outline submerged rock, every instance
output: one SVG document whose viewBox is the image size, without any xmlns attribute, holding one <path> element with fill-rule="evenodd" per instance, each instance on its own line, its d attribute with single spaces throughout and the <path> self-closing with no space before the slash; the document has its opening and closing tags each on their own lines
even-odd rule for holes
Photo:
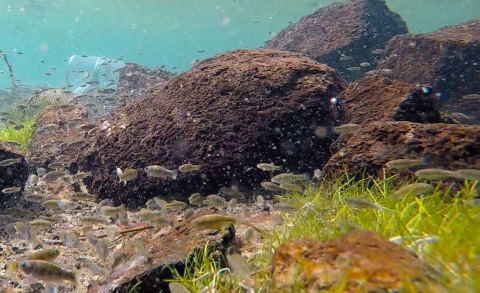
<svg viewBox="0 0 480 293">
<path fill-rule="evenodd" d="M 451 170 L 462 169 L 480 169 L 480 126 L 438 123 L 432 124 L 423 124 L 407 122 L 375 122 L 364 126 L 361 130 L 350 138 L 344 147 L 331 157 L 328 163 L 324 166 L 323 173 L 327 175 L 344 176 L 346 170 L 350 176 L 361 175 L 366 176 L 371 175 L 383 177 L 382 170 L 388 161 L 396 159 L 419 159 L 423 158 L 428 159 L 429 168 L 442 168 Z"/>
<path fill-rule="evenodd" d="M 27 162 L 23 158 L 23 154 L 19 151 L 11 147 L 4 142 L 0 141 L 0 161 L 11 159 L 20 159 L 23 161 L 21 163 L 17 163 L 13 165 L 7 166 L 0 166 L 0 214 L 2 209 L 14 206 L 19 201 L 21 196 L 21 192 L 18 192 L 10 194 L 5 194 L 1 191 L 6 188 L 15 187 L 21 187 L 23 190 L 23 187 L 28 178 L 28 171 Z"/>
<path fill-rule="evenodd" d="M 263 48 L 272 49 L 277 49 L 303 53 L 320 63 L 324 63 L 340 71 L 343 77 L 349 81 L 357 79 L 365 73 L 375 67 L 380 55 L 377 52 L 384 48 L 387 42 L 396 35 L 409 33 L 405 21 L 396 13 L 391 11 L 383 0 L 359 0 L 340 3 L 336 3 L 320 8 L 310 15 L 302 17 L 299 21 L 290 25 L 266 44 Z"/>
<path fill-rule="evenodd" d="M 315 137 L 314 130 L 317 125 L 332 125 L 334 121 L 330 109 L 330 99 L 348 86 L 336 70 L 298 54 L 271 50 L 237 50 L 202 61 L 190 70 L 173 78 L 162 87 L 151 90 L 140 101 L 128 105 L 104 119 L 105 130 L 97 135 L 93 144 L 78 156 L 78 163 L 82 171 L 92 170 L 93 176 L 89 190 L 101 198 L 110 198 L 131 205 L 138 205 L 155 196 L 168 196 L 178 193 L 185 197 L 197 192 L 207 195 L 218 192 L 221 186 L 231 187 L 232 179 L 239 183 L 240 191 L 250 191 L 271 175 L 255 167 L 259 162 L 272 162 L 294 172 L 310 171 L 324 164 L 329 158 L 328 148 L 332 139 Z M 202 165 L 200 172 L 180 173 L 177 180 L 148 177 L 143 169 L 149 165 L 159 165 L 172 169 L 186 163 Z M 139 171 L 138 177 L 125 185 L 120 183 L 115 171 L 117 167 L 122 169 L 133 168 Z"/>
<path fill-rule="evenodd" d="M 200 262 L 204 251 L 209 251 L 209 257 L 212 262 L 218 262 L 220 266 L 224 265 L 222 255 L 224 255 L 229 247 L 235 247 L 235 230 L 233 226 L 212 234 L 211 231 L 201 230 L 193 226 L 190 220 L 176 228 L 172 228 L 165 234 L 152 236 L 152 230 L 141 232 L 134 237 L 142 239 L 149 253 L 149 257 L 148 261 L 142 256 L 131 253 L 129 261 L 114 269 L 107 278 L 103 285 L 91 285 L 86 293 L 101 293 L 108 292 L 123 293 L 132 292 L 130 289 L 136 286 L 135 292 L 170 292 L 168 288 L 168 283 L 164 280 L 173 279 L 172 269 L 176 269 L 182 276 L 188 268 L 185 261 L 192 261 L 195 254 Z M 211 214 L 211 211 L 205 209 L 196 211 L 197 216 Z M 126 242 L 133 242 L 132 238 L 126 239 Z"/>
<path fill-rule="evenodd" d="M 479 67 L 480 57 L 480 18 L 458 25 L 445 27 L 430 33 L 414 35 L 400 35 L 393 38 L 388 42 L 383 60 L 379 64 L 380 69 L 391 69 L 393 78 L 400 81 L 411 83 L 429 83 L 438 91 L 444 94 L 447 99 L 459 99 L 462 95 L 473 94 L 480 94 L 480 71 Z"/>
<path fill-rule="evenodd" d="M 334 290 L 336 286 L 340 288 L 345 280 L 345 287 L 341 292 L 359 292 L 365 290 L 369 292 L 383 292 L 389 290 L 402 290 L 405 279 L 410 280 L 412 284 L 425 283 L 429 281 L 437 281 L 438 274 L 431 268 L 417 257 L 414 252 L 408 250 L 400 245 L 390 242 L 388 238 L 371 231 L 354 231 L 344 235 L 321 242 L 313 239 L 301 239 L 288 241 L 284 243 L 275 250 L 272 263 L 273 282 L 276 290 L 285 290 L 275 292 L 292 292 L 295 284 L 304 285 L 307 292 L 318 292 L 322 290 Z"/>
<path fill-rule="evenodd" d="M 342 117 L 337 124 L 356 124 L 365 125 L 372 122 L 401 121 L 407 121 L 419 123 L 438 123 L 442 122 L 442 118 L 438 109 L 438 98 L 429 86 L 416 85 L 398 82 L 376 75 L 370 74 L 352 84 L 338 96 L 343 113 Z M 338 139 L 333 143 L 331 149 L 336 152 L 340 150 L 354 133 L 340 134 Z"/>
</svg>

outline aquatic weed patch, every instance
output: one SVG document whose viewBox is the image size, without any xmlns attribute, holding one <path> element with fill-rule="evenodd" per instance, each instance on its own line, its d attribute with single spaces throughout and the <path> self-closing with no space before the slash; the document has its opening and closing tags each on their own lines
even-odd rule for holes
<svg viewBox="0 0 480 293">
<path fill-rule="evenodd" d="M 0 127 L 0 140 L 5 141 L 13 141 L 18 143 L 22 145 L 22 150 L 25 151 L 28 149 L 29 141 L 33 133 L 33 125 L 35 121 L 35 117 L 26 119 L 23 123 L 24 128 L 18 130 L 13 127 L 15 126 L 8 126 Z"/>
<path fill-rule="evenodd" d="M 434 190 L 418 197 L 408 196 L 394 201 L 388 196 L 401 187 L 414 182 L 405 181 L 400 184 L 394 182 L 392 178 L 381 180 L 366 179 L 356 182 L 342 178 L 332 182 L 324 180 L 318 187 L 310 186 L 304 194 L 296 193 L 287 194 L 281 197 L 282 201 L 297 206 L 300 210 L 293 214 L 283 214 L 284 225 L 273 229 L 256 247 L 256 253 L 247 260 L 252 269 L 255 284 L 253 288 L 255 292 L 269 292 L 273 291 L 271 268 L 273 254 L 275 249 L 285 242 L 292 239 L 309 238 L 324 240 L 339 236 L 351 230 L 358 229 L 373 231 L 383 235 L 417 253 L 418 257 L 428 263 L 438 274 L 441 284 L 448 290 L 467 292 L 475 292 L 480 290 L 480 235 L 474 231 L 480 223 L 479 207 L 472 203 L 479 182 L 464 181 L 458 192 L 435 183 Z M 221 266 L 211 261 L 208 266 L 191 263 L 191 270 L 186 274 L 175 273 L 176 281 L 183 283 L 193 292 L 211 292 L 216 289 L 220 292 L 243 292 L 242 282 L 229 273 L 224 273 L 219 277 Z M 376 204 L 382 208 L 354 208 L 345 201 L 345 197 L 358 197 L 366 199 Z M 405 280 L 404 288 L 412 292 L 434 292 L 433 289 L 419 288 Z M 327 289 L 321 292 L 343 292 L 345 284 L 339 284 L 333 288 Z M 299 283 L 293 292 L 305 292 Z"/>
</svg>

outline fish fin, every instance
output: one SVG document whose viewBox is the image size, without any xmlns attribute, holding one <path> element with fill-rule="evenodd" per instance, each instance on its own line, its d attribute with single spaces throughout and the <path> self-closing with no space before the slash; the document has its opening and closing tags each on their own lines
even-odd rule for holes
<svg viewBox="0 0 480 293">
<path fill-rule="evenodd" d="M 282 170 L 283 172 L 283 166 L 281 165 L 279 166 L 277 166 L 277 170 L 281 172 Z"/>
<path fill-rule="evenodd" d="M 174 169 L 176 170 L 173 170 L 173 172 L 172 176 L 171 176 L 173 180 L 177 180 L 178 174 L 179 173 L 178 169 Z"/>
</svg>

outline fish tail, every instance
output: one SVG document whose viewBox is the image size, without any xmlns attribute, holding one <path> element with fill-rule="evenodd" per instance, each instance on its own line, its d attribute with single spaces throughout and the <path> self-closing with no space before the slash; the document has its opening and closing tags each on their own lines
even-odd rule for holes
<svg viewBox="0 0 480 293">
<path fill-rule="evenodd" d="M 283 166 L 279 165 L 281 166 L 277 166 L 276 170 L 281 171 L 283 171 Z"/>
<path fill-rule="evenodd" d="M 22 158 L 20 157 L 21 158 L 17 158 L 16 161 L 18 163 L 22 163 Z"/>
<path fill-rule="evenodd" d="M 121 176 L 123 172 L 120 168 L 117 167 L 116 169 L 116 173 L 118 177 L 122 177 Z"/>
<path fill-rule="evenodd" d="M 179 173 L 178 169 L 174 169 L 176 170 L 173 170 L 172 179 L 175 180 L 176 180 L 178 176 L 178 171 Z"/>
<path fill-rule="evenodd" d="M 196 171 L 200 171 L 200 170 L 202 166 L 203 165 L 197 165 Z"/>
</svg>

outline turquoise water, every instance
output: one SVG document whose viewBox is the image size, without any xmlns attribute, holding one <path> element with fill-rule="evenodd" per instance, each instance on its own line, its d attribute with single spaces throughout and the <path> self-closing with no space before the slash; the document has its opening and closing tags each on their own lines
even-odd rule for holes
<svg viewBox="0 0 480 293">
<path fill-rule="evenodd" d="M 53 86 L 62 86 L 66 84 L 65 59 L 75 54 L 121 58 L 126 62 L 133 62 L 153 68 L 165 64 L 167 68 L 178 67 L 171 71 L 178 72 L 190 68 L 192 60 L 206 58 L 218 53 L 242 47 L 258 48 L 276 32 L 319 7 L 330 4 L 335 1 L 305 0 L 174 0 L 103 0 L 99 1 L 87 0 L 80 1 L 62 0 L 57 1 L 41 0 L 12 1 L 0 0 L 0 48 L 7 53 L 17 79 L 24 83 L 47 83 Z M 402 15 L 413 33 L 432 31 L 446 25 L 456 24 L 480 17 L 480 0 L 388 0 L 388 4 L 392 10 Z M 0 88 L 11 86 L 7 73 L 0 76 Z M 13 50 L 22 51 L 22 55 L 15 56 Z M 7 67 L 1 62 L 0 69 L 6 72 Z M 45 76 L 46 71 L 52 72 L 52 76 Z"/>
</svg>

